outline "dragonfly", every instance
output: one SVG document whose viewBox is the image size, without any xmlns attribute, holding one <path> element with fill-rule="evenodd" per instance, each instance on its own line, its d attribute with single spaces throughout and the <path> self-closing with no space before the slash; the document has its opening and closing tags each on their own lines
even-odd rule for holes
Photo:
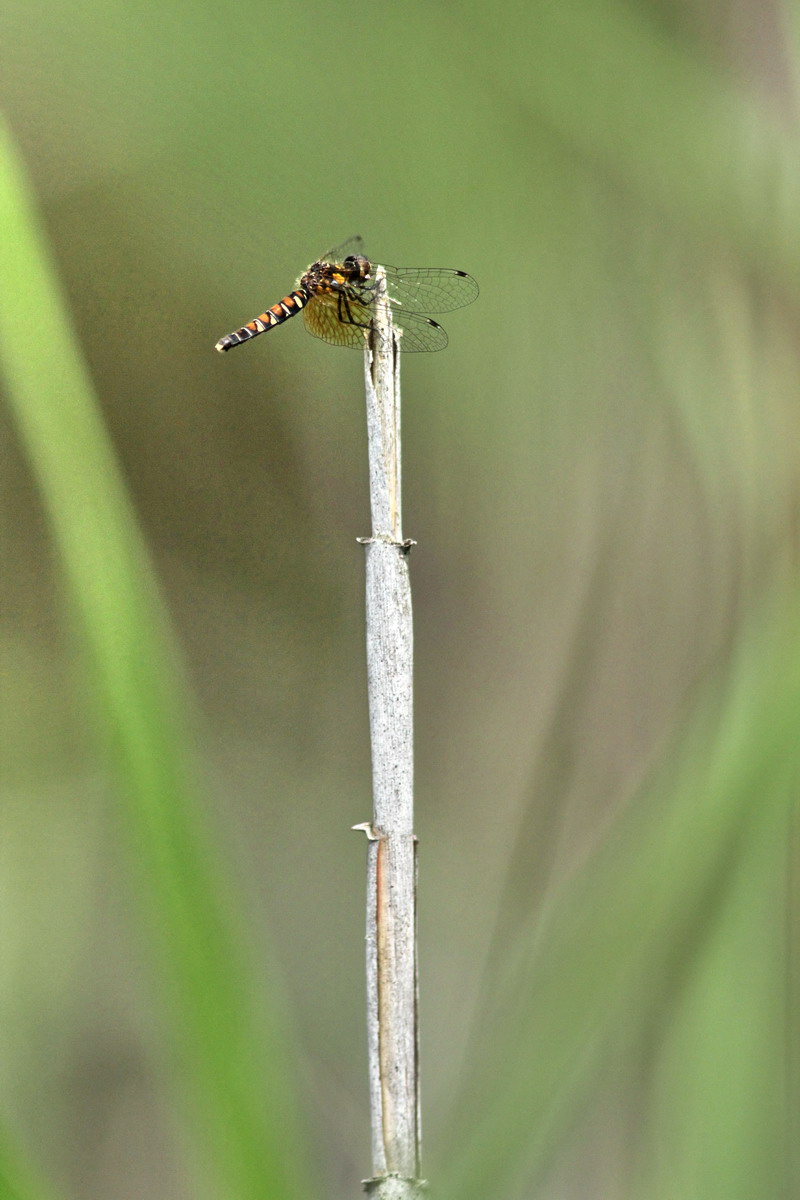
<svg viewBox="0 0 800 1200">
<path fill-rule="evenodd" d="M 301 311 L 307 331 L 335 346 L 363 348 L 366 334 L 370 331 L 376 296 L 376 264 L 364 255 L 362 238 L 355 237 L 328 252 L 308 267 L 298 280 L 293 291 L 241 328 L 221 338 L 214 348 L 223 353 L 281 324 Z M 448 345 L 448 335 L 440 324 L 427 315 L 445 313 L 473 303 L 479 292 L 477 281 L 466 272 L 447 268 L 409 268 L 384 266 L 387 299 L 395 326 L 402 331 L 401 349 L 406 352 L 440 351 Z"/>
</svg>

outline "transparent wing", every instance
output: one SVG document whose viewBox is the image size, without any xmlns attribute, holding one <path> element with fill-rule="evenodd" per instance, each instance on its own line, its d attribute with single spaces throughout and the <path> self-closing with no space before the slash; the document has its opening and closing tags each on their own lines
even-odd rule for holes
<svg viewBox="0 0 800 1200">
<path fill-rule="evenodd" d="M 371 306 L 349 299 L 348 308 L 351 320 L 344 322 L 339 319 L 339 306 L 335 295 L 320 295 L 312 298 L 302 311 L 306 328 L 313 335 L 333 345 L 362 349 L 372 316 Z M 448 343 L 447 333 L 438 323 L 420 314 L 393 310 L 393 321 L 402 332 L 400 347 L 403 352 L 432 352 L 444 349 Z"/>
<path fill-rule="evenodd" d="M 443 268 L 408 268 L 385 266 L 388 294 L 394 310 L 403 309 L 420 313 L 443 313 L 468 305 L 478 297 L 479 289 L 476 280 L 468 274 L 458 270 Z"/>
<path fill-rule="evenodd" d="M 339 307 L 336 295 L 322 294 L 312 298 L 302 311 L 306 329 L 312 334 L 334 345 L 363 349 L 365 334 L 369 327 L 372 314 L 370 308 L 351 299 L 348 304 L 351 320 L 343 323 L 339 318 Z"/>
<path fill-rule="evenodd" d="M 429 313 L 443 313 L 468 305 L 478 297 L 479 288 L 476 280 L 466 272 L 448 268 L 399 267 L 384 265 L 387 278 L 389 296 L 394 304 L 414 312 Z M 320 261 L 328 263 L 342 263 L 349 256 L 364 255 L 363 240 L 360 236 L 355 236 L 322 254 Z"/>
<path fill-rule="evenodd" d="M 361 236 L 355 235 L 340 245 L 333 248 L 322 255 L 319 261 L 330 263 L 342 263 L 346 257 L 363 255 L 363 240 Z"/>
<path fill-rule="evenodd" d="M 431 352 L 443 350 L 448 345 L 448 335 L 440 324 L 424 316 L 408 311 L 400 311 L 392 308 L 393 323 L 402 330 L 400 346 L 402 352 Z"/>
</svg>

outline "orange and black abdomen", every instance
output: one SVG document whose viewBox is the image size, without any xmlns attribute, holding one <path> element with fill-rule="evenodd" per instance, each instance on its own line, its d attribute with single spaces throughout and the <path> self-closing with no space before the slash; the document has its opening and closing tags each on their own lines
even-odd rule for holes
<svg viewBox="0 0 800 1200">
<path fill-rule="evenodd" d="M 224 352 L 282 323 L 300 311 L 308 302 L 311 297 L 306 290 L 296 289 L 270 308 L 238 330 L 221 338 L 215 347 L 219 352 Z"/>
</svg>

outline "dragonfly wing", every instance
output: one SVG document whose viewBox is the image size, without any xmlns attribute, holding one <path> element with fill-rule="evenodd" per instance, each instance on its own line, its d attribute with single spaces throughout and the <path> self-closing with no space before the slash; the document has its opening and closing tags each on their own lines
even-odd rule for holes
<svg viewBox="0 0 800 1200">
<path fill-rule="evenodd" d="M 466 272 L 443 268 L 408 268 L 385 266 L 388 295 L 394 306 L 414 312 L 431 313 L 443 313 L 468 305 L 478 297 L 479 289 L 476 280 Z"/>
<path fill-rule="evenodd" d="M 448 345 L 448 336 L 445 330 L 436 322 L 422 315 L 408 311 L 399 311 L 392 308 L 393 323 L 402 331 L 400 346 L 402 353 L 442 351 Z"/>
<path fill-rule="evenodd" d="M 371 308 L 350 299 L 348 305 L 351 320 L 343 322 L 339 318 L 339 306 L 336 296 L 328 295 L 313 296 L 302 311 L 307 331 L 332 345 L 363 349 L 372 316 Z M 405 353 L 438 351 L 444 349 L 448 343 L 447 332 L 438 323 L 420 314 L 392 309 L 393 322 L 402 333 L 400 348 Z"/>
<path fill-rule="evenodd" d="M 363 255 L 363 240 L 361 236 L 355 235 L 340 245 L 333 248 L 322 255 L 319 261 L 330 263 L 341 263 L 349 256 L 358 256 Z"/>
<path fill-rule="evenodd" d="M 344 322 L 339 319 L 339 305 L 336 295 L 318 295 L 309 300 L 303 311 L 305 326 L 310 333 L 334 345 L 361 349 L 364 345 L 365 326 L 369 327 L 372 313 L 369 308 L 350 300 L 348 305 L 350 320 Z"/>
</svg>

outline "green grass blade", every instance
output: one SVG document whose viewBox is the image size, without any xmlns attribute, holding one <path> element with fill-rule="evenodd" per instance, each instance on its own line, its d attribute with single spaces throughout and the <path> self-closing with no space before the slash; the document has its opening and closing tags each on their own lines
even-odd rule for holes
<svg viewBox="0 0 800 1200">
<path fill-rule="evenodd" d="M 233 932 L 232 917 L 215 859 L 196 813 L 197 791 L 187 714 L 190 710 L 152 573 L 48 255 L 21 166 L 8 134 L 0 128 L 0 362 L 14 418 L 37 479 L 89 657 L 101 720 L 130 834 L 138 888 L 150 915 L 176 1040 L 198 1140 L 217 1171 L 222 1191 L 240 1200 L 307 1196 L 300 1174 L 294 1111 L 277 1030 L 258 1008 L 252 978 Z"/>
</svg>

